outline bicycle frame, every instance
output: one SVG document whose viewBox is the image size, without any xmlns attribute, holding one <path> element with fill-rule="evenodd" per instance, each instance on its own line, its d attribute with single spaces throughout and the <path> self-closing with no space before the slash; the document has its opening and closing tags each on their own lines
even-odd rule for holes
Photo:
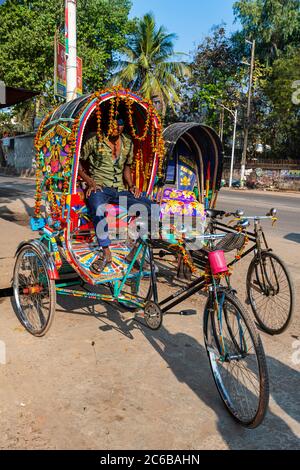
<svg viewBox="0 0 300 470">
<path fill-rule="evenodd" d="M 247 232 L 247 236 L 249 241 L 253 243 L 251 247 L 243 253 L 241 255 L 239 259 L 235 259 L 228 263 L 229 268 L 233 266 L 237 263 L 242 259 L 249 255 L 249 254 L 254 252 L 254 256 L 259 255 L 264 251 L 270 251 L 263 229 L 261 225 L 260 220 L 254 219 L 254 232 Z M 236 233 L 236 231 L 232 226 L 232 228 L 227 225 L 217 221 L 214 222 L 212 222 L 213 230 L 219 229 L 223 232 L 228 233 Z"/>
<path fill-rule="evenodd" d="M 232 267 L 242 259 L 254 252 L 254 259 L 257 259 L 257 264 L 260 268 L 262 282 L 260 282 L 260 278 L 257 271 L 257 280 L 260 290 L 269 296 L 270 290 L 275 294 L 278 294 L 280 287 L 276 271 L 271 259 L 271 264 L 276 282 L 276 287 L 270 280 L 264 263 L 262 257 L 263 253 L 272 251 L 268 244 L 264 231 L 261 224 L 261 219 L 271 219 L 267 216 L 263 217 L 252 217 L 244 217 L 249 220 L 252 219 L 254 222 L 254 232 L 247 232 L 248 240 L 254 244 L 239 257 L 232 260 L 228 265 L 229 269 Z M 219 229 L 226 233 L 234 233 L 237 231 L 218 221 L 210 222 L 210 228 L 213 230 Z"/>
<path fill-rule="evenodd" d="M 138 287 L 141 279 L 150 275 L 153 292 L 154 300 L 157 303 L 157 293 L 155 273 L 153 266 L 152 246 L 146 241 L 139 239 L 137 243 L 139 243 L 132 260 L 129 265 L 127 270 L 122 278 L 118 279 L 103 280 L 102 284 L 112 286 L 113 291 L 111 295 L 94 293 L 95 292 L 80 291 L 66 288 L 77 284 L 82 284 L 82 280 L 78 281 L 72 281 L 60 283 L 61 282 L 56 283 L 56 292 L 61 295 L 86 298 L 94 300 L 101 300 L 109 302 L 113 302 L 122 300 L 124 304 L 128 303 L 132 306 L 143 308 L 145 304 L 145 300 L 136 295 L 123 292 L 124 285 L 129 280 L 136 281 L 136 286 Z M 149 254 L 150 260 L 151 272 L 145 271 L 144 272 L 143 267 L 147 253 Z M 141 253 L 142 259 L 138 273 L 132 273 L 133 267 Z"/>
</svg>

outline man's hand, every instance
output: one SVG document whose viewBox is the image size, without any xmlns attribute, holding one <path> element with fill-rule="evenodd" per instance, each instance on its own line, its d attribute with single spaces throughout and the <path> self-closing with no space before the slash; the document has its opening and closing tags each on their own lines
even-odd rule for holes
<svg viewBox="0 0 300 470">
<path fill-rule="evenodd" d="M 86 173 L 83 168 L 81 163 L 79 161 L 79 168 L 78 173 L 79 175 L 88 186 L 87 193 L 86 191 L 86 196 L 87 198 L 90 197 L 90 196 L 93 191 L 95 192 L 98 190 L 96 189 L 102 190 L 101 186 L 97 185 L 93 178 L 92 178 L 88 175 Z"/>
<path fill-rule="evenodd" d="M 135 186 L 132 186 L 129 190 L 134 196 L 135 198 L 140 199 L 142 195 L 141 191 Z"/>
<path fill-rule="evenodd" d="M 86 197 L 88 198 L 90 197 L 92 192 L 97 192 L 97 188 L 102 189 L 98 187 L 95 181 L 91 178 L 89 178 L 88 182 L 87 180 L 88 188 L 86 193 Z"/>
</svg>

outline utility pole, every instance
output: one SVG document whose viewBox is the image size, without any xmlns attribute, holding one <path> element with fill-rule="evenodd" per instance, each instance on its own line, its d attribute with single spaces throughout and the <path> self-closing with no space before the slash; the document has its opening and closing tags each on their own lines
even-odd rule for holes
<svg viewBox="0 0 300 470">
<path fill-rule="evenodd" d="M 225 119 L 224 113 L 225 115 L 224 111 L 224 107 L 222 105 L 221 109 L 220 118 L 220 123 L 219 136 L 222 143 L 223 143 L 224 131 L 224 117 Z"/>
<path fill-rule="evenodd" d="M 238 111 L 236 108 L 234 115 L 234 127 L 233 138 L 232 149 L 231 166 L 229 184 L 229 188 L 231 188 L 232 187 L 233 177 L 234 164 L 235 154 L 236 133 L 237 127 Z"/>
<path fill-rule="evenodd" d="M 235 111 L 234 111 L 220 103 L 219 104 L 223 111 L 223 117 L 225 109 L 227 111 L 231 114 L 234 119 L 234 126 L 233 135 L 232 146 L 231 165 L 230 174 L 229 185 L 230 189 L 232 187 L 233 177 L 234 162 L 235 156 L 236 135 L 237 127 L 238 114 L 238 110 L 236 108 Z M 221 139 L 223 142 L 223 132 L 222 135 L 222 139 Z M 224 117 L 223 118 L 223 122 L 224 121 Z"/>
<path fill-rule="evenodd" d="M 244 185 L 247 156 L 248 144 L 249 131 L 251 111 L 252 88 L 253 80 L 253 76 L 255 60 L 255 47 L 256 43 L 255 40 L 251 41 L 245 41 L 252 45 L 251 59 L 250 68 L 249 87 L 248 92 L 248 102 L 246 120 L 245 125 L 244 140 L 244 144 L 242 157 L 241 170 L 241 187 L 245 186 Z"/>
<path fill-rule="evenodd" d="M 76 92 L 77 86 L 77 39 L 76 16 L 76 8 L 77 10 L 76 0 L 65 0 L 65 20 L 66 50 L 66 79 L 67 83 L 66 98 L 67 103 L 78 96 Z"/>
</svg>

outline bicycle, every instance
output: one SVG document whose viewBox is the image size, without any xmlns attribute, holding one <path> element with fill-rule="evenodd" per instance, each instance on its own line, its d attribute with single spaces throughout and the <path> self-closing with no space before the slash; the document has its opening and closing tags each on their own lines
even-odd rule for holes
<svg viewBox="0 0 300 470">
<path fill-rule="evenodd" d="M 218 273 L 213 271 L 211 258 L 216 252 L 218 245 L 214 243 L 220 239 L 219 243 L 224 239 L 225 235 L 209 234 L 202 237 L 208 248 L 202 259 L 202 268 L 206 271 L 190 284 L 161 302 L 159 305 L 163 313 L 205 288 L 208 290 L 208 298 L 204 310 L 203 328 L 206 348 L 214 380 L 221 398 L 229 412 L 237 422 L 245 427 L 254 428 L 260 425 L 263 420 L 268 407 L 269 393 L 269 386 L 266 360 L 262 343 L 254 323 L 250 315 L 238 299 L 234 290 L 230 284 L 230 277 L 227 266 L 223 263 L 222 272 Z M 220 282 L 225 279 L 225 286 Z"/>
<path fill-rule="evenodd" d="M 212 210 L 208 210 L 207 215 L 211 218 L 208 227 L 208 231 L 215 234 L 218 229 L 227 234 L 225 238 L 219 244 L 218 248 L 228 252 L 236 249 L 241 250 L 244 245 L 245 248 L 245 241 L 254 243 L 248 250 L 246 250 L 228 264 L 229 268 L 233 267 L 239 261 L 254 252 L 253 258 L 249 266 L 246 279 L 247 296 L 247 300 L 251 307 L 256 320 L 260 327 L 267 333 L 271 335 L 278 335 L 283 333 L 289 326 L 293 317 L 294 305 L 294 286 L 288 269 L 285 264 L 278 256 L 274 254 L 267 241 L 262 225 L 262 220 L 271 220 L 274 224 L 277 220 L 277 209 L 272 209 L 264 216 L 246 216 L 242 210 L 232 213 L 227 213 L 223 211 Z M 220 222 L 224 217 L 234 216 L 235 226 L 231 227 Z M 239 243 L 237 245 L 232 242 L 232 234 L 239 232 Z M 249 232 L 250 221 L 254 221 L 254 228 L 253 232 Z"/>
</svg>

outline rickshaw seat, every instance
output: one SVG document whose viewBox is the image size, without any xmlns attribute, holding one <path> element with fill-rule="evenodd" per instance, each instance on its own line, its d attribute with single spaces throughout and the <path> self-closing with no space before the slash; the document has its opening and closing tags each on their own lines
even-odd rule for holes
<svg viewBox="0 0 300 470">
<path fill-rule="evenodd" d="M 86 203 L 85 196 L 83 191 L 79 191 L 75 194 L 71 195 L 70 206 L 70 210 L 71 232 L 76 236 L 81 236 L 81 234 L 86 233 L 89 237 L 94 234 L 94 225 Z M 117 204 L 108 204 L 106 211 L 106 216 L 108 223 L 109 227 L 114 227 L 120 230 L 122 228 L 127 226 L 127 214 L 126 209 L 122 207 Z"/>
</svg>

